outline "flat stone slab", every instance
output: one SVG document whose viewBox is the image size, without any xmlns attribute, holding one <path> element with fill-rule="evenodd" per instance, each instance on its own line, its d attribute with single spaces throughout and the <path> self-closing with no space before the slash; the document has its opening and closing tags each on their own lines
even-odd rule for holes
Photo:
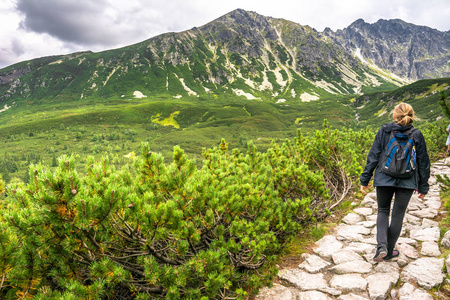
<svg viewBox="0 0 450 300">
<path fill-rule="evenodd" d="M 425 202 L 425 205 L 430 208 L 433 209 L 441 209 L 439 208 L 443 205 L 442 204 L 440 200 L 429 200 Z"/>
<path fill-rule="evenodd" d="M 364 216 L 368 216 L 373 214 L 373 209 L 369 207 L 359 207 L 352 210 L 354 211 L 354 212 L 360 215 Z"/>
<path fill-rule="evenodd" d="M 405 231 L 410 231 L 419 229 L 423 229 L 426 228 L 418 225 L 417 225 L 409 223 L 404 223 L 402 229 L 402 234 Z"/>
<path fill-rule="evenodd" d="M 390 290 L 397 282 L 399 278 L 399 272 L 390 272 L 388 273 L 378 273 L 368 276 L 366 279 L 368 283 L 368 287 L 370 299 L 386 299 Z"/>
<path fill-rule="evenodd" d="M 357 260 L 355 261 L 351 261 L 339 264 L 329 269 L 330 271 L 335 273 L 338 274 L 361 273 L 369 273 L 372 269 L 372 264 L 369 263 L 363 260 Z"/>
<path fill-rule="evenodd" d="M 343 246 L 343 244 L 336 239 L 337 238 L 331 235 L 327 235 L 315 243 L 318 247 L 313 249 L 314 252 L 322 257 L 329 259 L 329 257 L 330 259 L 332 254 L 340 250 Z"/>
<path fill-rule="evenodd" d="M 407 222 L 405 223 L 409 223 L 415 225 L 419 225 L 420 227 L 421 223 L 421 219 L 418 217 L 412 215 L 408 213 L 405 214 L 405 219 L 403 219 Z"/>
<path fill-rule="evenodd" d="M 359 254 L 365 254 L 370 252 L 373 250 L 374 246 L 370 244 L 359 242 L 350 242 L 347 247 L 343 248 L 344 250 L 348 250 L 353 251 Z"/>
<path fill-rule="evenodd" d="M 368 221 L 372 221 L 376 222 L 377 220 L 377 216 L 376 214 L 374 215 L 370 215 L 366 217 L 367 222 Z"/>
<path fill-rule="evenodd" d="M 354 225 L 363 220 L 362 216 L 358 215 L 360 214 L 353 213 L 349 213 L 342 219 L 342 223 L 343 222 L 349 225 Z"/>
<path fill-rule="evenodd" d="M 367 282 L 360 274 L 347 274 L 343 275 L 335 275 L 330 281 L 330 286 L 336 289 L 341 290 L 345 292 L 360 292 L 365 291 L 368 283 Z"/>
<path fill-rule="evenodd" d="M 423 241 L 421 250 L 420 254 L 426 256 L 437 257 L 441 255 L 441 253 L 439 247 L 439 245 L 435 242 L 424 242 Z"/>
<path fill-rule="evenodd" d="M 352 293 L 346 295 L 342 295 L 336 300 L 368 300 L 370 299 L 357 295 L 356 295 Z"/>
<path fill-rule="evenodd" d="M 400 237 L 397 242 L 397 244 L 401 243 L 405 243 L 415 247 L 419 246 L 418 245 L 418 244 L 417 240 L 411 238 L 401 237 Z"/>
<path fill-rule="evenodd" d="M 417 259 L 420 256 L 417 250 L 412 246 L 408 244 L 404 243 L 399 243 L 397 246 L 398 250 L 400 253 L 400 255 L 404 255 L 409 258 L 413 259 Z"/>
<path fill-rule="evenodd" d="M 341 224 L 337 226 L 336 231 L 336 237 L 338 240 L 357 241 L 361 241 L 364 239 L 364 235 L 366 235 L 370 234 L 370 229 L 367 228 L 361 225 L 351 225 Z"/>
<path fill-rule="evenodd" d="M 317 255 L 307 254 L 305 253 L 300 256 L 305 260 L 298 266 L 298 268 L 303 269 L 310 273 L 317 273 L 324 269 L 325 268 L 331 264 L 318 256 Z"/>
<path fill-rule="evenodd" d="M 346 249 L 342 249 L 332 255 L 332 259 L 334 263 L 334 264 L 338 265 L 344 263 L 352 261 L 356 261 L 358 260 L 362 261 L 363 259 L 359 254 L 353 251 Z"/>
<path fill-rule="evenodd" d="M 281 279 L 286 281 L 303 291 L 308 290 L 314 290 L 325 289 L 329 288 L 328 284 L 324 278 L 322 273 L 316 274 L 311 274 L 307 272 L 303 271 L 299 269 L 284 269 L 279 271 L 278 277 Z"/>
<path fill-rule="evenodd" d="M 411 211 L 416 210 L 420 210 L 426 208 L 426 205 L 424 203 L 416 201 L 410 201 L 410 203 L 408 205 L 408 210 Z"/>
<path fill-rule="evenodd" d="M 439 223 L 435 221 L 425 218 L 422 220 L 422 224 L 421 227 L 424 228 L 439 227 Z"/>
<path fill-rule="evenodd" d="M 376 193 L 368 193 L 364 198 L 362 202 L 361 203 L 362 206 L 365 206 L 372 205 L 377 203 Z"/>
<path fill-rule="evenodd" d="M 432 219 L 436 217 L 438 215 L 438 211 L 439 210 L 430 208 L 426 208 L 424 209 L 412 211 L 409 211 L 409 214 L 413 215 L 420 218 L 428 218 Z"/>
<path fill-rule="evenodd" d="M 308 291 L 304 292 L 300 292 L 298 295 L 298 298 L 295 299 L 302 300 L 333 300 L 327 294 L 317 291 Z"/>
<path fill-rule="evenodd" d="M 439 227 L 430 227 L 432 228 L 428 228 L 411 230 L 410 235 L 411 238 L 414 239 L 421 241 L 438 242 L 440 238 L 440 231 Z"/>
<path fill-rule="evenodd" d="M 357 225 L 361 225 L 367 228 L 374 228 L 376 226 L 376 222 L 374 221 L 361 221 L 363 222 L 357 223 Z"/>
<path fill-rule="evenodd" d="M 399 296 L 399 300 L 413 300 L 417 299 L 424 300 L 433 300 L 434 298 L 429 294 L 425 291 L 419 288 L 417 289 L 410 283 L 407 282 L 401 287 L 398 294 Z"/>
<path fill-rule="evenodd" d="M 383 261 L 379 263 L 378 263 L 374 269 L 375 272 L 378 273 L 398 273 L 399 271 L 399 267 L 397 263 L 393 261 Z"/>
<path fill-rule="evenodd" d="M 442 283 L 445 276 L 442 271 L 444 263 L 444 259 L 431 258 L 427 257 L 422 257 L 408 264 L 403 270 L 401 274 L 404 279 L 411 279 L 417 281 L 418 285 L 426 289 L 430 289 Z"/>
<path fill-rule="evenodd" d="M 372 227 L 371 234 L 372 235 L 376 237 L 377 232 L 377 228 L 375 226 L 373 229 Z"/>
<path fill-rule="evenodd" d="M 377 245 L 377 241 L 375 236 L 367 238 L 365 238 L 363 240 L 364 243 L 372 245 Z"/>
<path fill-rule="evenodd" d="M 274 287 L 270 288 L 265 287 L 261 289 L 259 293 L 255 298 L 257 300 L 295 300 L 296 298 L 293 294 L 289 288 L 285 287 L 282 285 L 276 283 L 275 282 L 273 286 Z"/>
<path fill-rule="evenodd" d="M 441 241 L 441 245 L 446 248 L 450 248 L 450 230 L 448 231 L 444 234 L 444 236 Z"/>
</svg>

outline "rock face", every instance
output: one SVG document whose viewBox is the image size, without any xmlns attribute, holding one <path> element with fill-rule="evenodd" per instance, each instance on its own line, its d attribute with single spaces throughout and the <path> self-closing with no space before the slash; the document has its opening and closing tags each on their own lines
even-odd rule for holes
<svg viewBox="0 0 450 300">
<path fill-rule="evenodd" d="M 335 33 L 328 31 L 326 33 L 348 50 L 359 54 L 367 61 L 371 61 L 376 65 L 384 69 L 388 70 L 401 77 L 414 80 L 437 77 L 446 77 L 450 76 L 450 68 L 444 67 L 450 59 L 450 53 L 446 50 L 450 48 L 450 32 L 442 32 L 428 27 L 411 24 L 398 19 L 392 20 L 380 20 L 373 24 L 366 23 L 361 18 L 348 27 Z"/>
<path fill-rule="evenodd" d="M 414 194 L 408 207 L 403 226 L 410 228 L 405 231 L 405 235 L 399 238 L 396 247 L 400 252 L 399 257 L 378 263 L 373 261 L 376 244 L 375 239 L 376 231 L 371 231 L 366 227 L 373 227 L 373 221 L 368 221 L 377 215 L 375 193 L 368 194 L 357 209 L 342 219 L 341 224 L 335 227 L 334 232 L 317 241 L 312 250 L 315 254 L 302 254 L 303 262 L 295 269 L 284 269 L 279 272 L 278 282 L 285 283 L 284 288 L 276 285 L 271 289 L 266 289 L 258 295 L 257 300 L 288 299 L 301 299 L 376 300 L 390 299 L 407 300 L 417 299 L 432 300 L 436 292 L 430 290 L 444 282 L 444 263 L 448 273 L 450 273 L 450 254 L 445 259 L 440 257 L 439 241 L 444 248 L 450 243 L 450 230 L 441 241 L 439 224 L 436 219 L 411 215 L 411 211 L 429 208 L 439 209 L 436 201 L 440 202 L 439 195 L 439 186 L 432 176 L 429 194 L 424 200 L 419 200 Z M 450 172 L 450 168 L 437 163 L 432 166 L 432 175 Z M 363 220 L 353 224 L 357 218 L 354 213 L 364 216 Z M 275 298 L 278 292 L 279 298 Z"/>
<path fill-rule="evenodd" d="M 0 75 L 0 85 L 4 85 L 11 84 L 15 79 L 19 78 L 24 75 L 31 71 L 31 68 L 28 66 L 24 67 L 19 67 L 19 68 L 4 72 Z"/>
</svg>

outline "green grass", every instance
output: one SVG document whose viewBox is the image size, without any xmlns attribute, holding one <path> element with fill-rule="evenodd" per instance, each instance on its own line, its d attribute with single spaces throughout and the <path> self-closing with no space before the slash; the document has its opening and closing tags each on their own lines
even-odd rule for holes
<svg viewBox="0 0 450 300">
<path fill-rule="evenodd" d="M 418 126 L 425 123 L 434 122 L 439 118 L 443 116 L 442 110 L 439 104 L 439 91 L 446 88 L 450 85 L 450 78 L 437 79 L 421 80 L 410 85 L 393 90 L 388 90 L 383 92 L 371 93 L 358 97 L 354 103 L 355 110 L 360 114 L 360 127 L 365 127 L 369 125 L 378 126 L 384 123 L 392 121 L 392 116 L 389 114 L 396 105 L 401 102 L 406 102 L 412 105 L 415 111 L 416 115 L 420 120 L 414 124 Z M 386 111 L 386 113 L 380 116 L 378 112 Z"/>
<path fill-rule="evenodd" d="M 153 151 L 162 153 L 167 160 L 171 160 L 173 146 L 178 145 L 194 158 L 201 160 L 202 149 L 216 146 L 222 138 L 226 139 L 230 147 L 245 150 L 247 141 L 253 140 L 258 148 L 263 151 L 267 149 L 272 141 L 295 137 L 298 128 L 307 133 L 321 128 L 324 119 L 329 117 L 331 125 L 338 127 L 344 126 L 352 117 L 352 110 L 335 99 L 315 101 L 308 103 L 289 101 L 289 105 L 227 97 L 216 101 L 212 95 L 210 99 L 189 98 L 175 99 L 168 95 L 147 99 L 121 99 L 90 101 L 84 100 L 63 102 L 59 101 L 32 101 L 26 105 L 22 103 L 0 114 L 0 159 L 16 161 L 17 170 L 9 173 L 6 177 L 26 178 L 27 167 L 30 162 L 42 161 L 45 165 L 51 165 L 53 158 L 72 153 L 80 155 L 79 167 L 82 171 L 86 155 L 113 155 L 119 164 L 126 160 L 125 155 L 131 152 L 139 153 L 141 142 L 150 142 Z M 294 123 L 299 117 L 303 120 L 301 124 Z M 169 120 L 178 126 L 171 126 Z M 0 169 L 1 174 L 8 172 Z"/>
<path fill-rule="evenodd" d="M 368 125 L 375 127 L 390 120 L 388 114 L 379 117 L 374 114 L 383 110 L 390 111 L 395 103 L 403 99 L 412 104 L 423 123 L 435 119 L 441 112 L 437 100 L 436 90 L 448 83 L 450 79 L 417 82 L 410 86 L 391 91 L 366 95 L 358 98 L 352 103 L 351 96 L 331 96 L 325 93 L 320 100 L 305 102 L 286 97 L 286 102 L 278 104 L 273 101 L 249 100 L 227 94 L 220 95 L 214 94 L 176 99 L 167 94 L 139 99 L 128 97 L 108 99 L 81 99 L 25 100 L 0 113 L 0 163 L 8 159 L 16 162 L 16 167 L 12 167 L 0 169 L 0 174 L 9 173 L 7 177 L 25 178 L 27 167 L 30 162 L 40 161 L 50 166 L 54 157 L 72 153 L 80 155 L 80 171 L 87 155 L 113 155 L 118 164 L 126 160 L 125 155 L 131 152 L 139 153 L 141 142 L 150 142 L 153 151 L 162 153 L 167 160 L 171 160 L 173 147 L 178 144 L 186 153 L 200 161 L 203 148 L 215 147 L 224 137 L 231 148 L 245 150 L 247 141 L 253 140 L 258 148 L 263 151 L 267 149 L 272 141 L 279 141 L 294 137 L 298 129 L 303 133 L 309 133 L 322 128 L 323 119 L 328 119 L 331 126 L 335 128 L 363 128 Z M 361 115 L 361 123 L 357 124 L 355 117 L 355 111 Z M 304 80 L 298 77 L 294 80 Z"/>
</svg>

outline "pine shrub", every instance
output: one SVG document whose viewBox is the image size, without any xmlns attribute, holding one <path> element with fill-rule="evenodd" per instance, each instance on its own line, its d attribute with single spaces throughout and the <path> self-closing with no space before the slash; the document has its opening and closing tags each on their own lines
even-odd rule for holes
<svg viewBox="0 0 450 300">
<path fill-rule="evenodd" d="M 0 298 L 69 299 L 242 299 L 272 282 L 277 273 L 275 261 L 280 252 L 302 228 L 321 218 L 355 186 L 373 133 L 369 131 L 358 132 L 333 130 L 325 122 L 324 129 L 311 136 L 304 136 L 299 132 L 297 138 L 273 145 L 266 153 L 260 152 L 251 141 L 246 151 L 230 150 L 224 139 L 216 148 L 204 149 L 201 168 L 178 147 L 174 147 L 172 163 L 167 164 L 161 155 L 151 151 L 148 143 L 142 145 L 142 155 L 134 157 L 134 164 L 117 167 L 106 157 L 99 161 L 89 158 L 83 175 L 75 171 L 75 157 L 62 156 L 58 160 L 58 167 L 52 171 L 40 164 L 30 166 L 29 184 L 11 185 L 9 194 L 1 205 L 0 218 L 0 269 L 1 275 Z"/>
</svg>

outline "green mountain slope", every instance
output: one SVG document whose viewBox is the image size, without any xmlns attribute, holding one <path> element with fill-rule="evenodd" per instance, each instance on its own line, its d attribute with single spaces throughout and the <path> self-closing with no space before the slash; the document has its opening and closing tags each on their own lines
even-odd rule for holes
<svg viewBox="0 0 450 300">
<path fill-rule="evenodd" d="M 392 117 L 390 113 L 396 104 L 400 102 L 406 102 L 412 105 L 417 115 L 421 119 L 417 122 L 418 124 L 438 121 L 443 117 L 443 113 L 439 104 L 439 92 L 444 91 L 448 96 L 450 87 L 450 78 L 443 78 L 441 79 L 433 79 L 421 80 L 395 90 L 391 91 L 368 94 L 357 97 L 353 103 L 358 120 L 358 126 L 363 127 L 369 125 L 379 125 L 391 121 Z"/>
<path fill-rule="evenodd" d="M 303 26 L 288 21 L 261 16 L 255 13 L 236 10 L 204 26 L 183 32 L 164 34 L 135 45 L 99 53 L 77 53 L 65 56 L 49 57 L 25 62 L 0 70 L 0 102 L 9 105 L 23 103 L 25 99 L 63 102 L 90 99 L 96 101 L 114 99 L 158 96 L 163 95 L 177 98 L 191 96 L 209 100 L 228 97 L 276 102 L 282 99 L 292 101 L 305 101 L 330 98 L 337 94 L 352 94 L 359 90 L 384 86 L 388 87 L 405 83 L 382 75 L 369 68 L 326 36 L 307 26 Z"/>
</svg>

